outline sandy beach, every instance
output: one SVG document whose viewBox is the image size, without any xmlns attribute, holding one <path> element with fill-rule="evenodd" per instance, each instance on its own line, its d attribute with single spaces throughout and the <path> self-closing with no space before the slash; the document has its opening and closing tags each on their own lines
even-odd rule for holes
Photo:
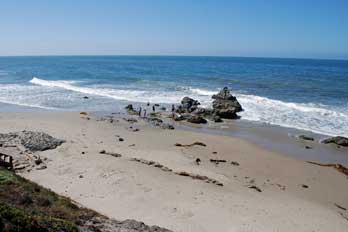
<svg viewBox="0 0 348 232">
<path fill-rule="evenodd" d="M 142 221 L 150 225 L 157 225 L 175 231 L 338 231 L 344 231 L 348 228 L 347 195 L 348 190 L 347 177 L 333 168 L 314 165 L 262 147 L 252 142 L 239 138 L 178 129 L 168 130 L 149 126 L 146 122 L 135 117 L 137 121 L 127 120 L 131 116 L 115 115 L 113 119 L 87 115 L 81 115 L 77 112 L 27 112 L 25 113 L 2 113 L 0 119 L 1 133 L 29 130 L 45 132 L 56 138 L 67 140 L 62 145 L 53 150 L 49 150 L 38 153 L 48 168 L 40 170 L 33 168 L 29 171 L 22 170 L 21 175 L 60 194 L 67 196 L 82 205 L 95 210 L 109 217 L 121 220 L 132 219 Z M 175 144 L 188 145 L 198 141 L 207 146 L 175 146 Z M 0 148 L 10 154 L 11 148 Z M 211 159 L 219 161 L 211 163 Z"/>
</svg>

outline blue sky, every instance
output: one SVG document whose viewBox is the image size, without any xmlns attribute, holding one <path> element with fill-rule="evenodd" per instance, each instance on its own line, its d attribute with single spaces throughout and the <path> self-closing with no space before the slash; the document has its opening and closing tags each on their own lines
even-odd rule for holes
<svg viewBox="0 0 348 232">
<path fill-rule="evenodd" d="M 0 0 L 0 55 L 74 55 L 97 54 L 116 55 L 120 54 L 131 55 L 204 55 L 233 56 L 284 57 L 348 59 L 348 0 L 299 0 L 234 0 L 107 0 L 61 0 L 57 1 L 51 0 Z"/>
</svg>

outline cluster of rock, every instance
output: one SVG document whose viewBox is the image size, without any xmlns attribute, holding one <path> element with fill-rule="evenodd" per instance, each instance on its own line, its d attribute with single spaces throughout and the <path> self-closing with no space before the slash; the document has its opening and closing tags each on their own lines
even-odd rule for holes
<svg viewBox="0 0 348 232">
<path fill-rule="evenodd" d="M 174 130 L 175 129 L 174 126 L 169 123 L 164 122 L 163 120 L 157 117 L 150 117 L 146 119 L 148 120 L 148 121 L 152 126 L 157 127 L 164 129 Z"/>
<path fill-rule="evenodd" d="M 324 144 L 335 144 L 339 146 L 346 147 L 348 147 L 348 139 L 347 137 L 339 136 L 334 136 L 336 137 L 331 137 L 321 140 L 320 142 Z M 303 140 L 310 141 L 314 141 L 316 140 L 312 137 L 305 135 L 299 135 L 298 138 Z"/>
<path fill-rule="evenodd" d="M 102 217 L 95 217 L 85 222 L 84 221 L 84 225 L 79 227 L 79 231 L 84 232 L 97 232 L 95 231 L 104 232 L 108 232 L 112 231 L 117 232 L 170 232 L 172 231 L 158 226 L 149 226 L 143 223 L 135 220 L 132 220 L 128 219 L 123 221 L 119 221 Z"/>
<path fill-rule="evenodd" d="M 57 139 L 43 132 L 28 131 L 24 131 L 12 133 L 0 133 L 0 151 L 5 154 L 5 153 L 13 158 L 13 170 L 22 170 L 26 169 L 28 171 L 35 167 L 37 169 L 44 169 L 47 167 L 44 163 L 45 159 L 41 159 L 40 155 L 37 154 L 38 151 L 43 151 L 47 150 L 54 149 L 66 141 L 65 140 Z"/>
<path fill-rule="evenodd" d="M 135 110 L 132 104 L 130 104 L 126 106 L 125 109 L 127 110 L 128 114 L 135 115 L 139 114 L 139 112 Z"/>
<path fill-rule="evenodd" d="M 188 122 L 198 124 L 203 124 L 207 123 L 207 119 L 216 122 L 222 122 L 222 119 L 237 119 L 240 117 L 236 114 L 243 110 L 242 107 L 238 101 L 235 96 L 232 95 L 227 87 L 224 87 L 221 91 L 216 94 L 212 96 L 213 101 L 212 104 L 212 108 L 206 108 L 200 107 L 200 102 L 196 100 L 189 97 L 184 97 L 181 101 L 181 103 L 174 111 L 172 116 L 175 121 L 180 121 L 185 120 Z M 162 120 L 153 116 L 152 114 L 157 114 L 153 112 L 149 114 L 149 122 L 155 126 L 165 127 L 169 129 L 173 129 L 166 124 L 164 124 Z M 132 104 L 128 104 L 125 108 L 130 115 L 140 115 L 141 111 L 137 111 Z"/>
<path fill-rule="evenodd" d="M 335 136 L 337 137 L 333 137 L 326 139 L 325 139 L 320 142 L 327 144 L 331 143 L 341 146 L 348 147 L 348 138 L 340 136 Z"/>
<path fill-rule="evenodd" d="M 222 122 L 222 119 L 237 119 L 238 117 L 237 113 L 243 110 L 241 106 L 236 97 L 232 95 L 227 87 L 224 87 L 220 92 L 212 96 L 213 101 L 212 105 L 212 109 L 210 109 L 199 107 L 200 103 L 198 101 L 188 97 L 184 97 L 181 102 L 181 105 L 177 108 L 173 117 L 177 121 L 186 120 L 191 123 L 195 123 L 200 124 L 207 123 L 207 118 L 215 122 Z"/>
<path fill-rule="evenodd" d="M 65 142 L 65 140 L 57 139 L 43 132 L 39 132 L 29 131 L 24 130 L 24 131 L 14 133 L 0 134 L 0 144 L 1 144 L 9 146 L 14 146 L 21 145 L 31 152 L 42 151 L 53 149 Z"/>
</svg>

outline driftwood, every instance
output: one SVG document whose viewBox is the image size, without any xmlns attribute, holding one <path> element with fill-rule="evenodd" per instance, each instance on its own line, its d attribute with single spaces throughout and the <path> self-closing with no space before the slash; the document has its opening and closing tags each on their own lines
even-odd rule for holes
<svg viewBox="0 0 348 232">
<path fill-rule="evenodd" d="M 262 192 L 262 190 L 258 187 L 255 185 L 249 186 L 250 189 L 254 189 L 258 192 Z"/>
<path fill-rule="evenodd" d="M 104 154 L 112 156 L 117 158 L 122 157 L 122 155 L 118 153 L 111 152 L 107 152 L 104 150 L 102 150 L 98 153 L 103 154 Z"/>
<path fill-rule="evenodd" d="M 341 212 L 338 213 L 345 219 L 348 220 L 348 217 L 344 216 L 345 215 Z"/>
<path fill-rule="evenodd" d="M 217 164 L 221 163 L 219 162 L 226 163 L 226 160 L 220 159 L 210 159 L 210 162 L 212 162 L 216 164 Z"/>
<path fill-rule="evenodd" d="M 173 172 L 176 174 L 181 176 L 190 177 L 190 178 L 203 181 L 207 183 L 211 183 L 216 185 L 219 186 L 223 186 L 223 183 L 222 183 L 217 180 L 210 178 L 209 177 L 196 174 L 192 174 L 184 171 L 179 171 L 181 172 Z"/>
<path fill-rule="evenodd" d="M 308 163 L 320 166 L 327 167 L 332 167 L 339 171 L 340 172 L 346 175 L 347 177 L 348 175 L 348 168 L 347 168 L 340 164 L 325 164 L 309 161 L 306 162 Z"/>
<path fill-rule="evenodd" d="M 335 206 L 340 209 L 346 211 L 347 209 L 346 208 L 341 206 L 336 203 L 334 203 Z"/>
<path fill-rule="evenodd" d="M 191 178 L 196 180 L 205 181 L 203 182 L 214 184 L 218 186 L 223 186 L 223 183 L 222 183 L 217 180 L 210 178 L 209 177 L 196 174 L 189 173 L 184 171 L 174 171 L 171 169 L 159 163 L 154 161 L 136 158 L 132 158 L 128 160 L 138 162 L 140 163 L 158 168 L 166 172 L 170 172 L 177 175 Z"/>
<path fill-rule="evenodd" d="M 175 146 L 182 147 L 191 147 L 196 145 L 199 146 L 203 146 L 203 147 L 207 146 L 207 145 L 201 142 L 193 142 L 195 143 L 184 145 L 186 144 L 182 144 L 178 143 L 174 144 Z"/>
</svg>

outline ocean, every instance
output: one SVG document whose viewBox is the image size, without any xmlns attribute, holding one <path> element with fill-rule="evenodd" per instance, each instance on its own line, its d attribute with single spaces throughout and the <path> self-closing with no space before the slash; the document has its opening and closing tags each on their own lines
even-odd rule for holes
<svg viewBox="0 0 348 232">
<path fill-rule="evenodd" d="M 115 111 L 120 110 L 127 104 L 132 103 L 137 104 L 144 103 L 177 104 L 185 96 L 189 96 L 200 101 L 203 106 L 209 107 L 212 101 L 211 96 L 224 86 L 229 87 L 240 102 L 244 109 L 240 114 L 242 120 L 306 130 L 326 135 L 337 135 L 348 136 L 348 61 L 330 60 L 258 58 L 220 57 L 188 57 L 166 56 L 43 56 L 41 57 L 0 57 L 0 102 L 11 104 L 52 110 L 71 111 Z"/>
</svg>

